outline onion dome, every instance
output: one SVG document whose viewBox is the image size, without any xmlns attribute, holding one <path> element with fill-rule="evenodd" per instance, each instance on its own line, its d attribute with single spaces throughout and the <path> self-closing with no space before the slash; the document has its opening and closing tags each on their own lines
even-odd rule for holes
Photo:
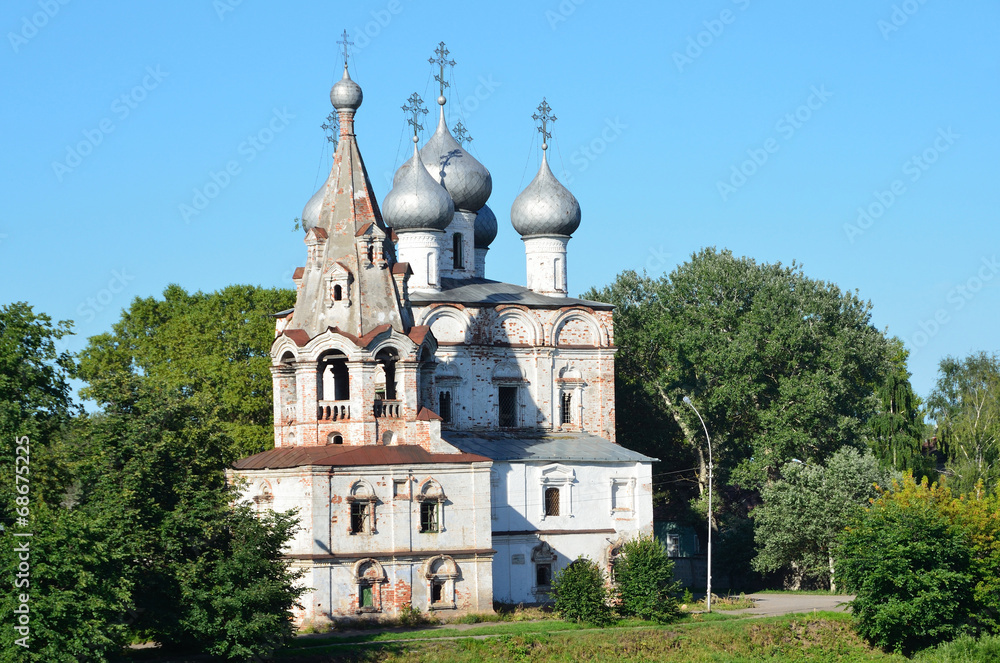
<svg viewBox="0 0 1000 663">
<path fill-rule="evenodd" d="M 548 165 L 545 150 L 547 146 L 543 144 L 543 157 L 539 172 L 527 187 L 516 198 L 511 207 L 511 221 L 515 229 L 522 237 L 537 235 L 557 235 L 570 236 L 579 226 L 581 219 L 581 210 L 577 198 L 555 178 Z"/>
<path fill-rule="evenodd" d="M 438 97 L 438 102 L 441 106 L 439 124 L 434 134 L 419 152 L 426 169 L 433 179 L 444 187 L 452 198 L 456 209 L 471 212 L 481 209 L 492 193 L 492 177 L 488 170 L 472 156 L 466 152 L 452 135 L 446 124 L 444 112 L 445 96 Z"/>
<path fill-rule="evenodd" d="M 319 225 L 319 219 L 323 201 L 325 196 L 327 186 L 327 182 L 324 182 L 316 193 L 309 199 L 304 208 L 301 217 L 301 225 L 304 231 L 308 232 L 310 229 Z"/>
<path fill-rule="evenodd" d="M 498 230 L 497 220 L 494 213 L 488 206 L 484 205 L 477 214 L 474 224 L 474 247 L 478 249 L 488 249 L 493 240 L 496 238 Z"/>
<path fill-rule="evenodd" d="M 347 64 L 345 61 L 344 72 L 342 79 L 333 85 L 330 94 L 331 101 L 334 107 L 339 111 L 344 111 L 348 110 L 355 111 L 360 107 L 363 99 L 363 94 L 360 86 L 351 79 L 348 72 Z"/>
<path fill-rule="evenodd" d="M 424 230 L 444 230 L 451 223 L 454 213 L 454 204 L 451 197 L 428 173 L 424 167 L 407 168 L 405 163 L 394 179 L 394 186 L 383 201 L 382 208 L 383 220 L 397 232 Z M 424 166 L 416 147 L 417 139 L 414 135 L 414 156 L 410 161 L 418 166 Z"/>
</svg>

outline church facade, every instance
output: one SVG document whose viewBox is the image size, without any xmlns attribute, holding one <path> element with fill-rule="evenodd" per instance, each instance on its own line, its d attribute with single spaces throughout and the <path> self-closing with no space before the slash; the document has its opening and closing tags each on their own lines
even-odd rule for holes
<svg viewBox="0 0 1000 663">
<path fill-rule="evenodd" d="M 258 510 L 298 508 L 301 527 L 287 549 L 288 558 L 305 571 L 302 622 L 395 613 L 408 606 L 424 611 L 489 612 L 494 602 L 533 603 L 548 601 L 553 574 L 583 554 L 609 567 L 619 544 L 631 537 L 652 532 L 651 459 L 615 444 L 614 335 L 610 305 L 567 297 L 567 243 L 580 224 L 580 205 L 549 169 L 544 149 L 540 172 L 514 202 L 509 218 L 524 242 L 527 260 L 526 287 L 486 279 L 486 255 L 497 234 L 497 218 L 486 204 L 492 189 L 492 175 L 456 141 L 445 119 L 444 66 L 450 64 L 443 42 L 437 51 L 441 89 L 438 129 L 419 149 L 420 97 L 412 96 L 413 156 L 395 174 L 393 186 L 379 206 L 358 147 L 353 121 L 364 96 L 346 68 L 330 93 L 341 129 L 330 176 L 302 211 L 307 261 L 295 271 L 296 307 L 277 314 L 272 356 L 275 449 L 236 461 L 232 473 Z M 544 142 L 552 118 L 545 101 L 537 110 Z"/>
</svg>

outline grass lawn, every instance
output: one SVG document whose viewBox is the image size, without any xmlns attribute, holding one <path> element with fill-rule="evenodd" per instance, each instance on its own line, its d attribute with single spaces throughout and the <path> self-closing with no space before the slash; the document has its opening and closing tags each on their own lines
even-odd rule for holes
<svg viewBox="0 0 1000 663">
<path fill-rule="evenodd" d="M 849 614 L 820 612 L 814 615 L 793 615 L 759 619 L 722 615 L 691 615 L 676 623 L 665 626 L 633 621 L 615 627 L 600 629 L 558 621 L 483 624 L 466 629 L 439 628 L 399 633 L 377 633 L 302 639 L 274 656 L 277 660 L 311 662 L 332 661 L 409 663 L 413 662 L 516 661 L 568 662 L 583 661 L 651 661 L 747 663 L 761 661 L 880 661 L 902 663 L 908 659 L 872 650 L 852 631 Z"/>
</svg>

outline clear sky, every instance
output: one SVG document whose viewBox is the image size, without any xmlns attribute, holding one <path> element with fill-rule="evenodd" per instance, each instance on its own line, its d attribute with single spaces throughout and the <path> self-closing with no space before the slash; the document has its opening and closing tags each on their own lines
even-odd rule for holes
<svg viewBox="0 0 1000 663">
<path fill-rule="evenodd" d="M 25 300 L 57 319 L 73 319 L 79 335 L 65 346 L 79 350 L 87 336 L 106 331 L 135 296 L 159 295 L 169 282 L 207 292 L 235 283 L 291 287 L 291 272 L 305 260 L 305 246 L 292 221 L 326 176 L 332 156 L 321 125 L 330 111 L 329 88 L 341 75 L 338 35 L 346 28 L 354 41 L 350 72 L 366 95 L 357 116 L 357 138 L 380 201 L 397 166 L 408 157 L 402 103 L 415 90 L 436 110 L 430 55 L 442 39 L 456 61 L 447 105 L 451 124 L 462 118 L 474 139 L 470 149 L 491 171 L 500 230 L 487 259 L 487 277 L 524 284 L 524 248 L 509 222 L 510 204 L 537 169 L 541 151 L 531 116 L 544 95 L 557 116 L 550 154 L 554 170 L 580 200 L 584 218 L 568 249 L 570 294 L 608 283 L 623 269 L 668 272 L 702 246 L 717 246 L 764 262 L 801 263 L 807 275 L 835 283 L 873 302 L 875 324 L 906 340 L 915 390 L 927 395 L 942 356 L 1000 350 L 1000 162 L 1000 75 L 1000 4 L 994 0 L 850 0 L 846 2 L 719 0 L 696 2 L 509 1 L 501 3 L 389 1 L 264 3 L 260 0 L 101 3 L 78 0 L 6 0 L 0 9 L 3 148 L 0 152 L 0 301 Z M 185 216 L 183 205 L 204 208 Z"/>
</svg>

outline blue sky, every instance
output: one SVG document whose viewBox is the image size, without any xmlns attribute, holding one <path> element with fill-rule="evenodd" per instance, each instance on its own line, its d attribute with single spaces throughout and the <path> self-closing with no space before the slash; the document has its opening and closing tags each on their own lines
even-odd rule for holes
<svg viewBox="0 0 1000 663">
<path fill-rule="evenodd" d="M 330 110 L 328 89 L 341 73 L 338 36 L 346 27 L 355 43 L 350 70 L 366 96 L 357 117 L 358 141 L 380 201 L 394 171 L 408 156 L 402 105 L 415 90 L 436 110 L 430 55 L 442 39 L 456 61 L 448 108 L 451 124 L 462 118 L 474 139 L 470 149 L 492 172 L 500 233 L 488 256 L 488 277 L 523 284 L 524 248 L 509 222 L 510 204 L 536 171 L 541 154 L 531 115 L 544 95 L 557 115 L 550 154 L 553 169 L 581 201 L 584 221 L 568 247 L 571 294 L 608 283 L 623 269 L 668 272 L 702 246 L 725 247 L 765 262 L 801 263 L 809 276 L 830 281 L 873 302 L 875 324 L 906 340 L 915 389 L 926 396 L 942 356 L 1000 350 L 999 106 L 1000 4 L 995 1 L 889 0 L 808 3 L 719 0 L 696 2 L 511 1 L 502 3 L 392 1 L 263 3 L 258 0 L 110 3 L 63 0 L 9 0 L 0 8 L 3 140 L 0 226 L 0 301 L 25 300 L 56 319 L 74 319 L 79 336 L 65 344 L 73 350 L 110 326 L 135 296 L 159 295 L 169 282 L 207 292 L 235 282 L 290 287 L 292 270 L 304 261 L 305 247 L 291 223 L 329 170 L 330 150 L 320 126 Z M 200 192 L 214 194 L 197 216 L 181 214 Z"/>
</svg>

